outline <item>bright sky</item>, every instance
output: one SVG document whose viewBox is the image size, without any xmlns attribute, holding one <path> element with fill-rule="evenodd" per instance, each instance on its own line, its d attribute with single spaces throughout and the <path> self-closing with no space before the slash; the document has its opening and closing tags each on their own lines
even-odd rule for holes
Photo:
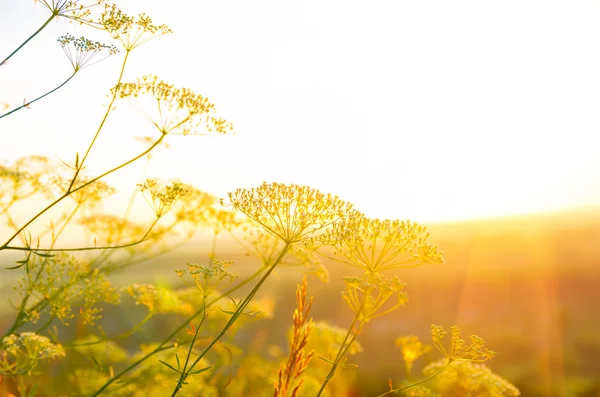
<svg viewBox="0 0 600 397">
<path fill-rule="evenodd" d="M 176 32 L 151 42 L 134 51 L 126 72 L 126 82 L 150 72 L 173 84 L 188 87 L 211 98 L 222 116 L 233 122 L 238 134 L 232 137 L 181 137 L 170 140 L 171 149 L 158 151 L 149 165 L 147 176 L 176 177 L 222 197 L 235 188 L 256 186 L 264 180 L 310 185 L 353 202 L 359 209 L 374 217 L 405 218 L 423 222 L 493 216 L 600 204 L 600 162 L 598 133 L 600 129 L 600 4 L 596 1 L 402 1 L 246 1 L 119 1 L 127 12 L 141 7 L 158 23 L 166 23 Z M 115 83 L 122 53 L 86 69 L 58 93 L 0 121 L 0 161 L 10 161 L 29 152 L 72 161 L 76 151 L 84 151 L 102 115 L 108 89 Z M 77 35 L 85 32 L 64 20 L 54 23 L 0 69 L 0 100 L 17 105 L 58 85 L 70 74 L 70 66 L 55 38 L 67 32 Z M 143 149 L 132 137 L 153 134 L 144 118 L 124 101 L 107 126 L 105 134 L 89 162 L 89 172 L 97 172 Z M 45 21 L 48 11 L 32 1 L 0 0 L 0 57 L 4 57 Z M 119 188 L 132 187 L 144 168 L 142 163 L 110 180 Z M 93 32 L 87 36 L 110 43 L 109 36 Z"/>
</svg>

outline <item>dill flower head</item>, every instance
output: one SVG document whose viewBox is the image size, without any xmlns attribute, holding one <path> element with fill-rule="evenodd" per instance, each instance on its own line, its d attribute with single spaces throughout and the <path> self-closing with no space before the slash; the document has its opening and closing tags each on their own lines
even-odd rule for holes
<svg viewBox="0 0 600 397">
<path fill-rule="evenodd" d="M 484 347 L 485 341 L 481 338 L 475 335 L 470 336 L 470 341 L 469 345 L 465 340 L 461 338 L 461 329 L 457 326 L 451 326 L 451 345 L 448 351 L 443 345 L 443 341 L 447 333 L 442 326 L 431 325 L 433 345 L 451 361 L 458 360 L 465 360 L 473 362 L 482 362 L 490 360 L 496 355 L 496 352 Z"/>
<path fill-rule="evenodd" d="M 12 334 L 7 336 L 0 341 L 0 346 L 4 346 L 6 352 L 15 356 L 19 356 L 26 357 L 38 360 L 44 359 L 48 359 L 65 356 L 65 352 L 61 345 L 54 344 L 46 337 L 37 334 L 33 332 L 24 332 L 18 335 Z"/>
<path fill-rule="evenodd" d="M 68 33 L 65 35 L 61 36 L 57 39 L 66 55 L 73 68 L 74 72 L 76 72 L 85 67 L 99 62 L 109 56 L 117 53 L 118 49 L 113 45 L 108 45 L 95 41 L 95 42 L 88 39 L 83 36 L 76 38 Z M 104 52 L 106 54 L 102 58 L 94 60 L 100 52 Z"/>
<path fill-rule="evenodd" d="M 483 364 L 466 361 L 453 361 L 451 365 L 433 379 L 430 384 L 435 390 L 445 396 L 449 395 L 472 396 L 517 397 L 521 395 L 520 391 L 508 381 L 493 373 L 488 367 Z M 446 366 L 447 362 L 445 358 L 427 365 L 423 370 L 424 376 L 431 376 Z"/>
<path fill-rule="evenodd" d="M 95 0 L 91 1 L 73 0 L 34 0 L 35 3 L 39 2 L 56 16 L 59 16 L 70 20 L 70 22 L 77 22 L 81 24 L 85 23 L 88 24 L 92 24 L 91 17 L 91 9 L 97 6 L 104 4 L 107 0 Z"/>
<path fill-rule="evenodd" d="M 142 184 L 138 184 L 147 202 L 154 211 L 158 219 L 163 216 L 172 208 L 179 198 L 187 194 L 187 189 L 180 183 L 174 182 L 161 188 L 155 180 L 147 179 L 145 183 Z"/>
<path fill-rule="evenodd" d="M 30 303 L 47 301 L 48 305 L 42 305 L 40 309 L 28 310 L 26 320 L 36 324 L 42 314 L 46 313 L 59 320 L 64 324 L 68 324 L 68 320 L 76 317 L 84 324 L 93 324 L 95 320 L 101 317 L 102 308 L 98 305 L 102 302 L 117 304 L 120 298 L 117 291 L 111 284 L 104 273 L 97 268 L 93 269 L 91 263 L 87 261 L 79 261 L 74 257 L 62 252 L 50 257 L 41 257 L 34 255 L 25 259 L 29 269 L 29 274 L 39 274 L 36 278 L 24 275 L 19 278 L 15 290 L 23 296 L 30 296 L 35 297 L 35 301 L 31 298 Z"/>
<path fill-rule="evenodd" d="M 426 227 L 409 221 L 373 219 L 363 216 L 346 217 L 333 225 L 331 229 L 310 243 L 316 246 L 330 246 L 333 252 L 333 256 L 327 256 L 331 259 L 360 268 L 369 273 L 375 273 L 390 269 L 416 266 L 422 263 L 443 263 L 442 252 L 438 250 L 437 246 L 427 243 L 429 235 L 426 231 Z"/>
<path fill-rule="evenodd" d="M 154 25 L 151 18 L 143 13 L 138 15 L 137 19 L 124 13 L 113 4 L 111 5 L 105 5 L 104 11 L 101 15 L 98 23 L 116 39 L 120 41 L 126 50 L 130 51 L 151 40 L 165 34 L 172 33 L 172 31 L 167 25 Z"/>
<path fill-rule="evenodd" d="M 179 88 L 160 80 L 156 76 L 148 75 L 141 78 L 135 83 L 122 83 L 112 88 L 112 93 L 118 98 L 135 99 L 135 106 L 139 108 L 141 112 L 145 114 L 152 124 L 163 134 L 179 134 L 184 135 L 195 133 L 202 124 L 207 131 L 225 134 L 234 131 L 231 123 L 223 119 L 213 116 L 216 112 L 214 104 L 205 97 L 187 88 Z M 150 111 L 155 108 L 157 112 Z"/>
<path fill-rule="evenodd" d="M 302 240 L 324 230 L 342 219 L 356 212 L 350 203 L 341 200 L 336 196 L 329 194 L 324 194 L 317 190 L 309 187 L 291 184 L 269 183 L 264 182 L 260 187 L 249 189 L 238 189 L 234 192 L 229 194 L 229 199 L 235 209 L 241 212 L 262 226 L 270 233 L 288 244 Z"/>
<path fill-rule="evenodd" d="M 193 280 L 196 288 L 204 297 L 210 296 L 225 279 L 230 283 L 234 282 L 237 278 L 239 274 L 231 272 L 227 269 L 234 263 L 232 261 L 221 259 L 216 259 L 209 265 L 200 265 L 189 263 L 187 265 L 187 269 L 180 269 L 175 272 L 182 278 L 188 274 Z"/>
<path fill-rule="evenodd" d="M 362 278 L 350 277 L 344 277 L 345 288 L 342 292 L 342 297 L 349 305 L 352 310 L 358 314 L 358 320 L 365 323 L 375 318 L 391 312 L 404 305 L 409 298 L 403 291 L 406 285 L 396 277 L 390 278 L 385 278 L 378 273 L 367 273 Z M 397 298 L 391 304 L 384 306 L 395 294 Z"/>
<path fill-rule="evenodd" d="M 0 361 L 0 372 L 7 375 L 12 374 L 18 375 L 27 373 L 30 374 L 35 368 L 40 360 L 44 360 L 65 357 L 65 351 L 61 345 L 52 343 L 48 338 L 37 334 L 33 332 L 24 332 L 20 334 L 12 334 L 0 339 L 0 349 L 4 354 L 0 356 L 5 356 Z"/>
</svg>

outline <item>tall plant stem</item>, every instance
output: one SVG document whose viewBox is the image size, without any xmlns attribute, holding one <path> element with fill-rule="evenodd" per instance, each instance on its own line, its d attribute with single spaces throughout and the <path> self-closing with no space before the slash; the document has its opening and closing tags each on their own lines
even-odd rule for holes
<svg viewBox="0 0 600 397">
<path fill-rule="evenodd" d="M 238 290 L 259 276 L 264 270 L 260 269 L 245 280 L 209 302 L 205 302 L 202 307 L 187 319 L 171 333 L 168 337 L 163 340 L 159 346 L 124 369 L 113 377 L 94 393 L 89 397 L 96 397 L 106 390 L 110 385 L 143 362 L 154 355 L 162 351 L 175 347 L 174 345 L 168 346 L 170 341 L 181 331 L 187 327 L 190 322 L 203 313 L 207 307 L 209 307 L 218 301 Z"/>
<path fill-rule="evenodd" d="M 334 376 L 338 366 L 340 362 L 356 338 L 359 331 L 353 331 L 356 323 L 361 314 L 364 305 L 366 301 L 366 294 L 360 307 L 355 316 L 351 324 L 339 349 L 335 359 L 330 370 L 320 388 L 316 397 L 319 397 L 324 391 L 328 383 Z M 348 338 L 350 340 L 348 343 Z M 349 336 L 352 334 L 352 337 Z"/>
<path fill-rule="evenodd" d="M 228 322 L 214 339 L 207 346 L 196 359 L 187 372 L 182 372 L 179 380 L 171 396 L 172 397 L 176 396 L 181 389 L 182 391 L 182 386 L 189 375 L 200 361 L 210 350 L 225 334 L 230 327 L 234 324 L 238 317 L 239 317 L 263 284 L 275 268 L 281 261 L 291 246 L 292 243 L 286 242 L 279 255 L 260 280 L 253 289 L 238 307 Z M 190 351 L 194 345 L 190 345 Z"/>
<path fill-rule="evenodd" d="M 76 75 L 77 71 L 76 71 L 62 83 L 53 89 L 40 96 L 36 98 L 31 101 L 25 102 L 20 106 L 4 114 L 0 115 L 0 119 L 5 117 L 21 109 L 29 106 L 35 102 L 42 99 L 47 96 L 53 93 L 65 85 Z"/>
<path fill-rule="evenodd" d="M 0 61 L 0 66 L 4 64 L 6 62 L 31 40 L 41 32 L 58 14 L 59 13 L 53 12 L 51 15 L 41 27 L 37 30 L 18 47 L 1 62 Z"/>
<path fill-rule="evenodd" d="M 117 96 L 117 90 L 115 89 L 106 111 L 91 142 L 90 143 L 83 157 L 78 165 L 73 178 L 66 192 L 70 191 L 76 181 L 79 174 L 82 169 L 87 158 L 99 135 L 101 131 L 105 124 L 109 114 L 113 106 Z M 121 83 L 127 61 L 131 50 L 130 49 L 126 49 L 125 55 L 122 63 L 118 79 L 115 87 L 118 87 Z"/>
</svg>

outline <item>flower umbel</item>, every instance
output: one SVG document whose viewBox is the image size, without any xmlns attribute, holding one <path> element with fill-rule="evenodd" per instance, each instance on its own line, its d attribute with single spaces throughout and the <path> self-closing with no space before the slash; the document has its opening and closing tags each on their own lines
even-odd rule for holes
<svg viewBox="0 0 600 397">
<path fill-rule="evenodd" d="M 520 391 L 516 387 L 506 380 L 495 374 L 484 364 L 467 361 L 455 361 L 448 365 L 446 359 L 442 359 L 427 365 L 422 371 L 425 376 L 430 376 L 445 368 L 439 375 L 434 378 L 430 384 L 440 395 L 446 396 L 450 395 L 457 396 L 482 396 L 505 397 L 517 397 L 521 395 Z"/>
<path fill-rule="evenodd" d="M 0 374 L 13 375 L 31 374 L 40 360 L 52 359 L 65 356 L 65 352 L 63 348 L 60 344 L 53 344 L 47 337 L 41 336 L 33 332 L 24 332 L 18 335 L 14 334 L 8 335 L 0 340 L 0 353 Z"/>
<path fill-rule="evenodd" d="M 350 203 L 341 200 L 336 196 L 329 194 L 324 194 L 310 187 L 291 184 L 269 183 L 264 182 L 260 187 L 249 189 L 238 189 L 234 192 L 229 194 L 229 199 L 235 209 L 241 212 L 262 226 L 270 233 L 288 244 L 302 240 L 329 227 L 333 224 L 356 212 Z"/>
<path fill-rule="evenodd" d="M 172 31 L 167 25 L 154 25 L 151 18 L 143 13 L 138 16 L 137 19 L 124 13 L 113 4 L 111 5 L 106 5 L 98 23 L 116 39 L 120 41 L 126 50 L 130 51 L 151 40 L 165 34 L 172 33 Z"/>
<path fill-rule="evenodd" d="M 135 83 L 122 83 L 113 88 L 112 92 L 119 99 L 126 98 L 135 99 L 136 105 L 148 118 L 153 125 L 163 134 L 178 134 L 187 135 L 193 133 L 202 125 L 209 132 L 225 134 L 234 131 L 231 123 L 223 119 L 215 117 L 215 106 L 205 97 L 187 88 L 179 88 L 160 80 L 155 76 L 148 75 L 141 78 Z M 154 107 L 155 111 L 151 111 Z"/>
<path fill-rule="evenodd" d="M 92 23 L 90 19 L 91 13 L 91 9 L 99 5 L 102 5 L 107 0 L 80 1 L 82 0 L 35 0 L 33 1 L 38 2 L 45 6 L 53 15 L 62 17 L 68 19 L 72 22 L 76 22 L 90 24 Z"/>
<path fill-rule="evenodd" d="M 107 45 L 96 41 L 96 42 L 90 40 L 82 36 L 77 38 L 68 33 L 65 36 L 61 36 L 57 39 L 64 51 L 75 72 L 76 72 L 87 66 L 89 66 L 99 62 L 109 56 L 117 53 L 118 49 L 113 45 Z M 105 52 L 105 56 L 99 59 L 93 61 L 100 52 Z"/>
<path fill-rule="evenodd" d="M 345 218 L 334 224 L 331 229 L 310 243 L 318 246 L 330 246 L 333 250 L 333 256 L 321 253 L 331 259 L 363 269 L 370 274 L 390 269 L 416 266 L 422 263 L 443 263 L 442 254 L 435 245 L 427 243 L 428 234 L 425 227 L 409 221 L 371 219 L 363 216 Z"/>
<path fill-rule="evenodd" d="M 484 347 L 485 341 L 481 338 L 474 335 L 470 336 L 470 345 L 461 337 L 461 329 L 457 326 L 451 326 L 451 345 L 449 350 L 446 350 L 443 345 L 443 340 L 448 333 L 441 326 L 431 325 L 433 345 L 451 361 L 458 360 L 467 360 L 473 362 L 483 362 L 492 359 L 497 353 Z"/>
<path fill-rule="evenodd" d="M 346 300 L 350 307 L 358 316 L 358 320 L 365 323 L 375 318 L 391 312 L 404 305 L 408 299 L 407 295 L 403 291 L 405 284 L 396 277 L 392 278 L 385 278 L 377 273 L 372 274 L 365 274 L 364 278 L 348 277 L 344 277 L 345 288 L 342 292 L 342 297 Z M 397 300 L 389 307 L 384 307 L 384 304 L 394 295 L 396 295 Z"/>
<path fill-rule="evenodd" d="M 153 209 L 158 219 L 164 215 L 170 210 L 180 197 L 184 196 L 187 192 L 187 189 L 181 183 L 175 182 L 162 188 L 158 188 L 158 183 L 154 180 L 149 179 L 144 183 L 138 185 L 144 194 L 144 198 Z"/>
<path fill-rule="evenodd" d="M 212 264 L 207 266 L 188 263 L 187 265 L 187 269 L 177 270 L 176 272 L 181 278 L 188 274 L 194 280 L 195 286 L 204 297 L 208 296 L 227 278 L 231 284 L 238 276 L 238 274 L 228 271 L 228 267 L 234 262 L 221 259 L 215 259 Z"/>
</svg>

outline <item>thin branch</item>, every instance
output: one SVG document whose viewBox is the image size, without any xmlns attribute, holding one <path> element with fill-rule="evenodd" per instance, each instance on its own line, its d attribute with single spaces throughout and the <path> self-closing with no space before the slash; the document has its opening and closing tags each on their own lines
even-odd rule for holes
<svg viewBox="0 0 600 397">
<path fill-rule="evenodd" d="M 62 83 L 53 89 L 40 96 L 36 98 L 31 101 L 25 102 L 20 106 L 2 115 L 0 115 L 0 119 L 5 117 L 21 109 L 29 106 L 35 102 L 42 99 L 47 96 L 53 93 L 62 87 L 66 84 L 77 74 L 76 70 L 73 74 Z"/>
</svg>

